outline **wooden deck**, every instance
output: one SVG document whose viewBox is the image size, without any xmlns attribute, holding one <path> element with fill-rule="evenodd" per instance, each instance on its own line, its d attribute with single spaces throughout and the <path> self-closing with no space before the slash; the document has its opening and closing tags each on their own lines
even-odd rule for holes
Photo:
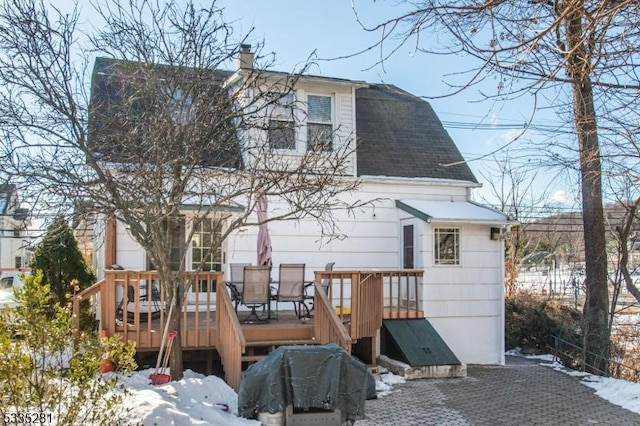
<svg viewBox="0 0 640 426">
<path fill-rule="evenodd" d="M 293 310 L 285 310 L 278 312 L 278 318 L 270 320 L 269 323 L 241 323 L 242 319 L 247 316 L 249 312 L 239 311 L 238 316 L 243 335 L 249 345 L 253 345 L 257 342 L 282 341 L 291 341 L 293 345 L 297 340 L 312 340 L 314 336 L 314 318 L 302 320 L 297 318 Z M 182 321 L 183 332 L 181 336 L 184 350 L 197 350 L 216 349 L 217 330 L 216 315 L 212 311 L 209 316 L 202 312 L 187 312 Z M 126 326 L 121 321 L 117 321 L 117 326 L 112 334 L 120 334 L 127 340 L 133 340 L 137 342 L 138 351 L 159 351 L 163 328 L 163 322 L 159 317 L 150 321 L 142 321 L 137 325 L 133 322 L 129 321 Z"/>
<path fill-rule="evenodd" d="M 242 324 L 241 320 L 250 313 L 241 311 L 236 314 L 221 272 L 186 274 L 185 278 L 197 291 L 188 292 L 182 314 L 180 334 L 183 350 L 216 350 L 220 355 L 227 382 L 237 391 L 243 366 L 258 359 L 276 347 L 284 345 L 337 343 L 350 353 L 353 344 L 362 339 L 368 339 L 372 359 L 376 346 L 376 338 L 384 318 L 424 318 L 424 313 L 419 309 L 420 291 L 419 281 L 424 273 L 419 270 L 402 270 L 372 271 L 316 271 L 312 291 L 312 298 L 306 301 L 313 306 L 313 318 L 304 320 L 298 319 L 292 310 L 280 310 L 275 318 L 264 324 Z M 91 298 L 96 306 L 101 329 L 108 335 L 120 335 L 123 339 L 135 341 L 138 352 L 159 351 L 166 319 L 164 295 L 154 290 L 159 284 L 155 271 L 118 271 L 110 270 L 102 280 L 74 297 L 74 314 L 78 313 L 81 300 Z M 329 284 L 327 291 L 320 285 L 323 281 Z"/>
</svg>

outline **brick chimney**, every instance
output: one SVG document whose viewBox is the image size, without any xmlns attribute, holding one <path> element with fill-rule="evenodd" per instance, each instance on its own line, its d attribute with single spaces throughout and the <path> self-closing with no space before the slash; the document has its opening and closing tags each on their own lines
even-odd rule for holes
<svg viewBox="0 0 640 426">
<path fill-rule="evenodd" d="M 251 44 L 241 44 L 240 49 L 238 60 L 238 68 L 241 69 L 249 70 L 253 69 L 254 63 L 254 55 L 251 51 Z"/>
</svg>

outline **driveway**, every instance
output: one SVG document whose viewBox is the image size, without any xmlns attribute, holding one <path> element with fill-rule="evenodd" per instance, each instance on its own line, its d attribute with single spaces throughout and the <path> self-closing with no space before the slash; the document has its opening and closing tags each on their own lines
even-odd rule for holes
<svg viewBox="0 0 640 426">
<path fill-rule="evenodd" d="M 580 383 L 579 379 L 540 365 L 538 361 L 508 356 L 505 366 L 490 366 L 468 365 L 466 378 L 456 379 L 432 379 L 408 381 L 404 384 L 394 385 L 394 392 L 384 397 L 366 402 L 365 413 L 366 418 L 356 422 L 355 426 L 382 425 L 450 425 L 454 426 L 481 425 L 610 425 L 640 425 L 640 415 L 617 406 L 595 395 L 594 390 Z"/>
</svg>

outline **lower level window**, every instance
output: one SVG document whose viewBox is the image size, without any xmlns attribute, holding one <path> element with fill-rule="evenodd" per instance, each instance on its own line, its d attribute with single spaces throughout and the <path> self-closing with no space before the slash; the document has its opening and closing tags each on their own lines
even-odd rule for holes
<svg viewBox="0 0 640 426">
<path fill-rule="evenodd" d="M 192 267 L 195 271 L 202 264 L 202 271 L 220 271 L 222 263 L 222 252 L 220 242 L 221 224 L 219 220 L 210 218 L 204 218 L 194 222 L 194 228 L 192 252 Z"/>
<path fill-rule="evenodd" d="M 434 263 L 437 265 L 460 265 L 460 259 L 459 228 L 436 228 L 434 231 L 434 239 L 435 243 L 434 252 L 435 256 Z"/>
</svg>

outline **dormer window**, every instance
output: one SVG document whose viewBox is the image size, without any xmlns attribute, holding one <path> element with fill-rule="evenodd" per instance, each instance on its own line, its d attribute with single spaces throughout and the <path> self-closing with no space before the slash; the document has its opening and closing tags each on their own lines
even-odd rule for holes
<svg viewBox="0 0 640 426">
<path fill-rule="evenodd" d="M 179 88 L 164 87 L 164 93 L 168 98 L 168 112 L 173 122 L 180 125 L 184 125 L 192 122 L 195 117 L 195 107 L 193 104 L 192 94 Z"/>
<path fill-rule="evenodd" d="M 307 100 L 307 146 L 309 150 L 320 151 L 332 151 L 333 130 L 332 97 L 323 95 L 308 95 Z"/>
<path fill-rule="evenodd" d="M 195 113 L 191 94 L 183 91 L 184 90 L 177 88 L 179 89 L 174 90 L 170 106 L 170 113 L 174 122 L 178 124 L 185 124 L 189 123 L 194 119 Z"/>
</svg>

